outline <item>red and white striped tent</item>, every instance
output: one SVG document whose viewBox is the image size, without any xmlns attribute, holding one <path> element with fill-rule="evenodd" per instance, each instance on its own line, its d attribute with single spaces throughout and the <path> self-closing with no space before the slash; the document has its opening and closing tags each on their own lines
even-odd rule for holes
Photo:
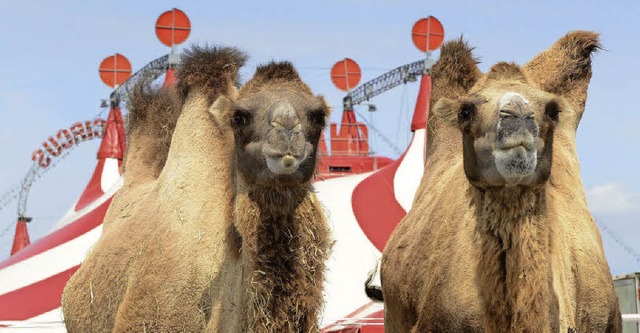
<svg viewBox="0 0 640 333">
<path fill-rule="evenodd" d="M 326 303 L 322 320 L 324 332 L 383 332 L 383 305 L 369 300 L 364 291 L 364 283 L 371 270 L 376 266 L 389 235 L 411 207 L 414 195 L 422 177 L 425 162 L 426 130 L 431 82 L 429 75 L 423 75 L 412 123 L 413 137 L 406 151 L 398 160 L 378 171 L 329 179 L 315 182 L 318 197 L 324 206 L 336 241 L 328 266 L 325 293 Z M 74 205 L 47 235 L 0 263 L 0 331 L 32 331 L 65 332 L 61 304 L 61 295 L 65 284 L 82 263 L 87 253 L 100 236 L 104 216 L 113 196 L 122 187 L 121 164 L 124 148 L 124 135 L 120 109 L 110 109 L 106 132 L 98 153 L 98 161 L 91 179 Z"/>
</svg>

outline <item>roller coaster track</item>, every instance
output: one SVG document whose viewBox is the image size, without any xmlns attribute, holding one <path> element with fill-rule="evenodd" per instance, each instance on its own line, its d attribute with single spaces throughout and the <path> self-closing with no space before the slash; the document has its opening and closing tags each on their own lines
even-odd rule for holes
<svg viewBox="0 0 640 333">
<path fill-rule="evenodd" d="M 343 105 L 345 109 L 349 110 L 353 109 L 353 105 L 357 105 L 369 100 L 371 98 L 402 84 L 409 82 L 415 82 L 419 76 L 428 73 L 433 63 L 430 59 L 422 59 L 396 68 L 361 85 L 350 92 L 343 98 Z"/>
</svg>

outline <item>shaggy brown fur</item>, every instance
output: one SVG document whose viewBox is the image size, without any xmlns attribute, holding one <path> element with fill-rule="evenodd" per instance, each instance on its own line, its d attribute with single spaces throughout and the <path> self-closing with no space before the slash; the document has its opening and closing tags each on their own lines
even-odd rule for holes
<svg viewBox="0 0 640 333">
<path fill-rule="evenodd" d="M 271 189 L 254 189 L 240 190 L 236 205 L 236 217 L 238 230 L 243 237 L 242 255 L 246 256 L 251 272 L 247 293 L 249 311 L 246 332 L 319 332 L 318 318 L 323 302 L 322 287 L 325 268 L 324 264 L 329 254 L 329 231 L 327 226 L 316 222 L 324 218 L 316 198 L 307 194 L 310 188 L 303 188 L 279 194 Z"/>
<path fill-rule="evenodd" d="M 127 105 L 129 112 L 126 119 L 127 149 L 123 167 L 128 179 L 134 180 L 140 183 L 157 178 L 162 170 L 166 161 L 172 137 L 182 106 L 173 88 L 166 88 L 162 89 L 152 86 L 148 79 L 144 79 L 132 89 Z"/>
<path fill-rule="evenodd" d="M 183 57 L 178 86 L 183 95 L 184 104 L 172 138 L 166 163 L 157 179 L 132 188 L 128 181 L 129 173 L 141 171 L 130 167 L 125 174 L 125 185 L 114 200 L 106 216 L 104 233 L 83 265 L 66 286 L 63 298 L 63 308 L 68 332 L 203 332 L 317 332 L 317 315 L 321 305 L 324 264 L 330 247 L 328 229 L 319 205 L 310 188 L 311 173 L 306 172 L 294 179 L 272 176 L 265 185 L 248 185 L 242 175 L 239 153 L 243 150 L 232 131 L 236 99 L 255 105 L 252 95 L 236 94 L 237 72 L 247 58 L 238 50 L 227 48 L 194 48 Z M 293 106 L 313 105 L 318 100 L 302 82 L 258 79 L 263 82 L 260 98 L 278 97 L 283 84 L 288 88 L 297 87 L 302 96 L 292 91 L 283 98 L 298 97 Z M 315 125 L 302 128 L 308 140 L 317 142 Z M 259 109 L 244 110 L 258 114 L 269 110 Z M 135 120 L 128 129 L 136 129 Z"/>
<path fill-rule="evenodd" d="M 296 86 L 296 88 L 308 94 L 312 93 L 310 88 L 302 81 L 297 72 L 291 63 L 286 61 L 282 62 L 273 62 L 273 61 L 265 65 L 261 65 L 257 67 L 256 72 L 253 79 L 246 83 L 242 88 L 242 92 L 245 94 L 255 93 L 260 89 L 265 87 L 266 84 L 292 84 Z"/>
<path fill-rule="evenodd" d="M 500 80 L 502 79 L 507 80 L 511 80 L 523 83 L 526 83 L 527 81 L 519 66 L 514 63 L 501 62 L 494 65 L 486 75 L 486 80 Z"/>
<path fill-rule="evenodd" d="M 587 208 L 584 191 L 580 179 L 575 140 L 576 127 L 584 110 L 587 88 L 591 74 L 591 52 L 598 48 L 597 35 L 589 32 L 573 32 L 562 38 L 520 70 L 515 65 L 503 63 L 494 66 L 488 75 L 482 76 L 476 66 L 470 48 L 461 41 L 445 43 L 440 59 L 433 69 L 435 115 L 430 120 L 431 139 L 425 172 L 412 209 L 392 234 L 383 253 L 381 278 L 385 307 L 385 332 L 569 332 L 621 332 L 621 319 L 609 269 L 604 256 L 600 235 Z M 473 135 L 474 129 L 464 130 L 464 118 L 456 111 L 457 121 L 449 120 L 452 106 L 460 108 L 470 101 L 480 107 L 476 117 L 488 117 L 491 113 L 479 111 L 494 107 L 493 102 L 504 90 L 517 91 L 529 96 L 536 108 L 536 122 L 549 122 L 543 115 L 554 116 L 536 101 L 550 101 L 562 111 L 548 129 L 541 127 L 539 133 L 553 135 L 545 144 L 551 160 L 549 179 L 535 186 L 489 187 L 468 178 L 465 161 L 469 156 L 463 149 L 463 136 Z M 458 120 L 463 128 L 463 134 L 455 124 Z"/>
<path fill-rule="evenodd" d="M 215 273 L 214 269 L 224 257 L 225 238 L 219 231 L 229 227 L 232 214 L 230 189 L 233 185 L 231 173 L 233 139 L 229 132 L 228 122 L 219 123 L 209 111 L 210 100 L 230 91 L 237 75 L 231 77 L 221 65 L 220 70 L 210 66 L 207 81 L 190 80 L 201 85 L 192 87 L 193 93 L 187 96 L 172 137 L 167 159 L 160 175 L 155 179 L 153 170 L 143 163 L 131 163 L 127 165 L 123 187 L 114 198 L 105 218 L 103 234 L 81 267 L 68 283 L 63 294 L 63 307 L 67 328 L 70 332 L 203 331 L 209 318 L 211 303 L 211 281 Z M 208 54 L 220 63 L 231 64 L 237 69 L 243 64 L 245 57 L 235 50 L 212 48 Z M 161 129 L 148 127 L 161 126 L 163 122 L 147 122 L 137 125 L 136 116 L 128 126 L 133 141 L 136 137 L 134 132 L 161 133 Z M 201 64 L 189 58 L 195 53 L 188 53 L 180 70 L 183 76 L 202 75 L 203 67 L 189 64 Z M 148 136 L 147 147 L 127 150 L 127 159 L 145 161 L 137 155 L 148 153 L 158 145 Z M 138 185 L 134 182 L 135 176 L 149 171 L 149 181 Z M 137 104 L 152 106 L 146 99 L 130 102 L 134 109 Z M 220 87 L 220 91 L 208 91 L 205 87 Z M 155 142 L 164 142 L 160 135 Z M 136 115 L 145 113 L 134 111 Z M 162 96 L 168 92 L 157 93 Z"/>
<path fill-rule="evenodd" d="M 433 86 L 432 91 L 431 101 L 436 101 L 442 98 L 447 98 L 454 99 L 466 95 L 466 91 L 472 87 L 482 75 L 480 71 L 477 67 L 478 60 L 472 54 L 473 49 L 465 42 L 460 37 L 459 41 L 446 43 L 441 47 L 441 54 L 447 54 L 449 61 L 438 61 L 433 67 L 431 71 L 432 81 Z M 429 116 L 427 138 L 427 151 L 433 151 L 442 150 L 451 152 L 458 147 L 451 144 L 451 141 L 445 138 L 455 135 L 456 129 L 450 126 L 446 126 L 440 118 L 436 117 L 432 111 Z M 447 135 L 440 134 L 436 136 L 436 132 L 440 133 L 444 132 L 451 133 Z M 450 152 L 444 155 L 451 156 Z"/>
<path fill-rule="evenodd" d="M 323 299 L 322 290 L 325 262 L 329 254 L 330 244 L 329 231 L 320 206 L 312 191 L 311 182 L 315 167 L 315 158 L 318 141 L 329 111 L 324 99 L 312 95 L 311 91 L 289 62 L 273 63 L 258 67 L 253 78 L 243 86 L 238 95 L 232 117 L 236 144 L 237 180 L 234 224 L 242 240 L 241 258 L 249 274 L 240 290 L 245 290 L 247 318 L 242 324 L 242 332 L 319 332 L 318 319 Z M 287 143 L 271 137 L 273 133 L 272 121 L 279 121 L 269 108 L 280 103 L 283 99 L 295 107 L 307 142 L 312 147 L 308 158 L 301 164 L 297 173 L 275 177 L 270 173 L 265 176 L 262 149 L 250 148 L 257 144 L 268 146 L 272 144 L 286 147 Z M 291 149 L 296 146 L 295 141 L 291 141 Z M 256 136 L 270 139 L 255 140 Z M 237 117 L 248 117 L 241 121 Z"/>
<path fill-rule="evenodd" d="M 243 52 L 233 48 L 222 48 L 218 49 L 214 47 L 215 52 L 211 52 L 212 48 L 194 46 L 190 49 L 186 50 L 181 59 L 181 70 L 177 72 L 178 88 L 184 101 L 192 89 L 198 89 L 203 96 L 207 96 L 208 103 L 213 103 L 220 94 L 229 96 L 230 83 L 239 87 L 239 80 L 238 71 L 243 66 L 247 59 L 247 57 Z M 211 73 L 215 73 L 216 77 L 212 78 Z"/>
</svg>

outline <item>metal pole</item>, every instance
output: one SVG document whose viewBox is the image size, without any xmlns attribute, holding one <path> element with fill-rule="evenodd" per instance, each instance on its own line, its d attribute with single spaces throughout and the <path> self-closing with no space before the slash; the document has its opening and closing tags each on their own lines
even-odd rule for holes
<svg viewBox="0 0 640 333">
<path fill-rule="evenodd" d="M 428 65 L 429 63 L 431 52 L 429 51 L 430 33 L 430 28 L 431 16 L 427 16 L 427 29 L 425 58 L 425 64 L 423 72 L 423 75 L 429 73 L 430 69 Z"/>
</svg>

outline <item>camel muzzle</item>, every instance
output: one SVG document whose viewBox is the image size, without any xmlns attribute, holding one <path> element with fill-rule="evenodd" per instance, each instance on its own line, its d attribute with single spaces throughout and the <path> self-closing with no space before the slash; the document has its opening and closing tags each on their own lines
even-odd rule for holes
<svg viewBox="0 0 640 333">
<path fill-rule="evenodd" d="M 493 154 L 497 171 L 504 178 L 507 183 L 514 185 L 519 183 L 525 178 L 530 176 L 535 173 L 537 162 L 537 145 L 538 127 L 533 118 L 529 117 L 508 116 L 500 119 L 498 124 L 495 148 Z"/>
</svg>

